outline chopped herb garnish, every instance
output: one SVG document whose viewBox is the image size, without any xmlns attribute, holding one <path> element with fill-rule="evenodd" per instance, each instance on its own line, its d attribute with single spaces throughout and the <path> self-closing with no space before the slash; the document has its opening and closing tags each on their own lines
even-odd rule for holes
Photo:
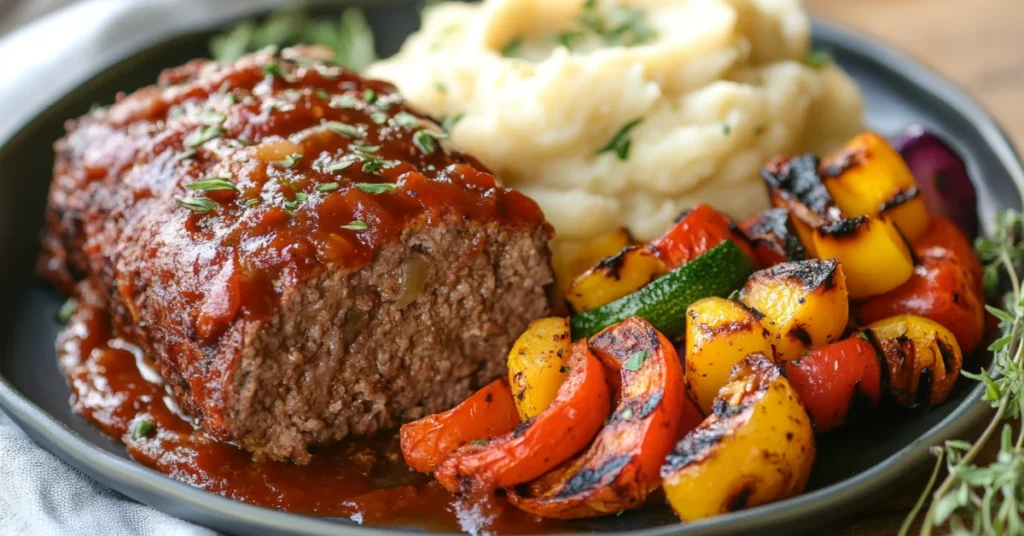
<svg viewBox="0 0 1024 536">
<path fill-rule="evenodd" d="M 583 36 L 582 32 L 575 30 L 565 30 L 567 31 L 560 32 L 554 36 L 556 42 L 571 51 L 575 45 L 575 41 Z"/>
<path fill-rule="evenodd" d="M 204 197 L 182 198 L 175 198 L 175 200 L 178 205 L 188 209 L 193 212 L 198 213 L 207 213 L 215 211 L 218 205 L 211 199 Z"/>
<path fill-rule="evenodd" d="M 447 139 L 447 134 L 428 130 L 420 130 L 415 133 L 413 137 L 413 144 L 422 152 L 428 155 L 433 153 L 437 146 L 437 140 Z"/>
<path fill-rule="evenodd" d="M 345 109 L 353 109 L 358 107 L 359 101 L 353 96 L 349 94 L 344 94 L 342 95 L 336 96 L 331 99 L 330 106 L 334 108 Z"/>
<path fill-rule="evenodd" d="M 282 166 L 288 168 L 292 167 L 303 158 L 302 154 L 294 153 L 286 156 L 284 160 L 277 162 Z"/>
<path fill-rule="evenodd" d="M 227 116 L 221 113 L 215 112 L 207 112 L 204 116 L 204 122 L 208 124 L 220 124 L 227 120 Z"/>
<path fill-rule="evenodd" d="M 314 90 L 314 95 L 318 98 L 326 100 L 330 98 L 330 97 L 329 93 L 325 90 L 321 88 L 318 88 Z"/>
<path fill-rule="evenodd" d="M 347 155 L 337 161 L 326 164 L 323 168 L 325 172 L 336 173 L 348 168 L 358 160 L 358 157 L 351 155 Z"/>
<path fill-rule="evenodd" d="M 148 436 L 156 430 L 154 423 L 148 419 L 137 419 L 132 429 L 132 435 L 135 439 L 139 439 Z"/>
<path fill-rule="evenodd" d="M 860 331 L 855 334 L 855 336 L 866 341 L 870 341 L 869 337 L 865 331 Z"/>
<path fill-rule="evenodd" d="M 503 48 L 501 53 L 503 57 L 514 57 L 518 56 L 521 50 L 523 42 L 523 38 L 521 36 L 517 36 L 511 41 Z"/>
<path fill-rule="evenodd" d="M 487 440 L 479 439 L 475 439 L 470 442 L 474 445 L 484 446 L 488 444 L 490 442 Z"/>
<path fill-rule="evenodd" d="M 296 192 L 295 195 L 295 199 L 298 201 L 304 201 L 308 198 L 308 194 L 307 194 L 303 192 Z"/>
<path fill-rule="evenodd" d="M 646 350 L 641 350 L 632 355 L 624 364 L 622 367 L 629 371 L 634 372 L 638 371 L 650 356 L 650 352 Z"/>
<path fill-rule="evenodd" d="M 392 192 L 396 190 L 396 185 L 391 183 L 355 183 L 353 186 L 369 194 L 379 194 Z"/>
<path fill-rule="evenodd" d="M 247 207 L 252 207 L 260 203 L 260 199 L 256 198 L 253 198 L 248 200 L 243 204 Z"/>
<path fill-rule="evenodd" d="M 364 222 L 356 220 L 351 222 L 348 224 L 341 226 L 343 229 L 356 231 L 360 231 L 368 229 L 368 225 Z"/>
<path fill-rule="evenodd" d="M 398 165 L 401 162 L 392 160 L 385 160 L 376 155 L 368 154 L 362 154 L 360 156 L 364 162 L 361 168 L 363 172 L 373 174 L 377 173 L 383 169 L 389 169 Z"/>
<path fill-rule="evenodd" d="M 834 61 L 829 51 L 822 49 L 815 49 L 808 53 L 807 57 L 805 58 L 804 63 L 812 68 L 819 69 Z"/>
<path fill-rule="evenodd" d="M 567 373 L 571 371 L 571 368 L 567 366 L 561 366 L 559 370 L 560 373 Z"/>
<path fill-rule="evenodd" d="M 763 125 L 758 125 L 755 129 L 754 131 L 755 135 L 760 135 L 764 133 L 765 129 Z"/>
<path fill-rule="evenodd" d="M 221 177 L 211 177 L 193 182 L 186 185 L 186 188 L 193 191 L 205 192 L 212 191 L 239 191 L 236 185 L 232 183 L 229 179 Z"/>
<path fill-rule="evenodd" d="M 371 120 L 376 124 L 380 125 L 386 123 L 388 120 L 388 116 L 386 113 L 377 111 L 379 112 L 373 112 L 370 116 Z"/>
<path fill-rule="evenodd" d="M 644 118 L 636 118 L 627 123 L 616 132 L 607 143 L 598 150 L 596 154 L 601 154 L 614 151 L 620 160 L 625 161 L 628 159 L 631 145 L 631 141 L 629 137 L 629 131 L 641 123 Z"/>
<path fill-rule="evenodd" d="M 585 30 L 595 34 L 609 44 L 629 46 L 641 44 L 651 41 L 657 33 L 644 20 L 646 12 L 640 9 L 617 6 L 605 13 L 601 11 L 593 0 L 587 0 L 584 4 L 583 8 L 576 21 Z"/>
<path fill-rule="evenodd" d="M 62 324 L 67 324 L 76 310 L 78 305 L 77 299 L 73 297 L 69 298 L 61 305 L 56 314 L 57 321 Z"/>
<path fill-rule="evenodd" d="M 206 127 L 198 129 L 189 136 L 185 141 L 187 147 L 195 148 L 209 141 L 217 138 L 224 134 L 225 130 L 218 125 L 211 125 Z"/>
<path fill-rule="evenodd" d="M 405 111 L 399 111 L 393 118 L 398 125 L 404 128 L 408 128 L 413 129 L 418 127 L 421 123 L 420 119 L 413 115 Z"/>
<path fill-rule="evenodd" d="M 722 126 L 723 134 L 727 136 L 731 134 L 731 125 L 727 123 L 723 123 Z"/>
<path fill-rule="evenodd" d="M 338 182 L 328 182 L 326 183 L 322 183 L 316 186 L 316 190 L 320 192 L 325 193 L 334 191 L 339 190 L 340 186 Z"/>
<path fill-rule="evenodd" d="M 363 136 L 363 132 L 359 127 L 352 125 L 336 121 L 328 121 L 323 123 L 324 127 L 334 132 L 353 138 L 360 138 Z"/>
<path fill-rule="evenodd" d="M 365 88 L 363 98 L 367 104 L 373 104 L 377 101 L 378 97 L 377 93 L 371 88 Z"/>
<path fill-rule="evenodd" d="M 355 142 L 351 144 L 353 148 L 360 152 L 369 153 L 375 153 L 380 150 L 381 146 L 371 145 L 367 145 Z"/>
<path fill-rule="evenodd" d="M 196 156 L 197 152 L 197 148 L 190 148 L 183 151 L 176 156 L 174 160 L 180 161 L 190 159 Z"/>
<path fill-rule="evenodd" d="M 633 418 L 634 414 L 632 407 L 626 407 L 619 415 L 619 420 L 623 421 L 627 421 Z"/>
<path fill-rule="evenodd" d="M 448 89 L 447 85 L 444 82 L 438 81 L 436 82 L 435 83 L 435 88 L 438 92 L 443 93 L 447 93 Z"/>
<path fill-rule="evenodd" d="M 458 122 L 464 117 L 464 113 L 458 113 L 451 115 L 444 115 L 440 117 L 441 122 L 441 126 L 444 132 L 450 134 L 455 127 Z"/>
<path fill-rule="evenodd" d="M 273 62 L 266 64 L 263 68 L 263 73 L 268 76 L 283 79 L 287 79 L 286 75 L 282 69 L 280 64 Z"/>
</svg>

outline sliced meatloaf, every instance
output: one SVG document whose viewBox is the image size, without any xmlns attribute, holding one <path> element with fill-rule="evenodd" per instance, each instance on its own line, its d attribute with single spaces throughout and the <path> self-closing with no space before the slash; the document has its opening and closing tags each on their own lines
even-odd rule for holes
<svg viewBox="0 0 1024 536">
<path fill-rule="evenodd" d="M 350 435 L 366 435 L 454 405 L 475 388 L 503 373 L 505 354 L 529 321 L 547 313 L 544 286 L 551 282 L 547 243 L 552 233 L 535 202 L 503 186 L 481 164 L 449 147 L 437 123 L 408 109 L 392 87 L 318 61 L 312 48 L 252 54 L 226 66 L 201 59 L 163 73 L 158 84 L 117 98 L 117 103 L 69 123 L 66 136 L 56 144 L 55 174 L 49 198 L 41 270 L 65 289 L 84 279 L 105 297 L 117 332 L 140 345 L 157 364 L 179 404 L 211 435 L 272 459 L 306 461 L 310 446 L 332 443 Z"/>
</svg>

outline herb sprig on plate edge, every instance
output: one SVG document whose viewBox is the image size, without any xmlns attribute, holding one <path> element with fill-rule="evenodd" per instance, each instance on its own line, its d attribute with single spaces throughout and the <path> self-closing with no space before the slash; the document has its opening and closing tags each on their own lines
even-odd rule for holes
<svg viewBox="0 0 1024 536">
<path fill-rule="evenodd" d="M 975 247 L 985 266 L 985 287 L 988 297 L 996 294 L 1001 279 L 1008 280 L 1011 290 L 1003 297 L 1004 309 L 985 306 L 999 320 L 1000 336 L 988 347 L 993 353 L 994 374 L 985 369 L 974 375 L 963 370 L 962 374 L 986 385 L 983 400 L 995 408 L 995 412 L 981 435 L 973 444 L 962 440 L 947 440 L 944 445 L 930 448 L 937 460 L 927 486 L 901 527 L 899 535 L 906 536 L 931 494 L 931 502 L 925 513 L 920 535 L 929 536 L 936 527 L 947 526 L 953 535 L 982 534 L 987 535 L 1024 534 L 1024 428 L 1014 436 L 1011 425 L 1002 421 L 1020 418 L 1024 411 L 1024 307 L 1021 276 L 1024 272 L 1024 214 L 1011 210 L 998 214 L 996 221 L 996 231 L 992 237 L 978 238 Z M 995 436 L 1001 425 L 1000 449 L 994 461 L 986 465 L 975 465 L 976 458 Z M 948 471 L 947 476 L 935 487 L 943 461 Z"/>
</svg>

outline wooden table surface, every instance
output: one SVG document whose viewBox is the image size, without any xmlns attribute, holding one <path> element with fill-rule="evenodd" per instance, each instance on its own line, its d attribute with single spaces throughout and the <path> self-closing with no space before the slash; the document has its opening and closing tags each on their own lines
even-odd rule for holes
<svg viewBox="0 0 1024 536">
<path fill-rule="evenodd" d="M 1006 130 L 1019 149 L 1024 153 L 1024 28 L 1024 0 L 804 0 L 809 10 L 820 17 L 841 23 L 878 38 L 908 53 L 960 85 L 981 102 Z M 891 494 L 879 498 L 879 502 L 854 516 L 838 521 L 819 534 L 850 536 L 878 536 L 895 534 L 926 483 L 929 470 L 925 470 L 923 474 L 894 487 Z M 980 429 L 969 440 L 980 434 Z"/>
</svg>

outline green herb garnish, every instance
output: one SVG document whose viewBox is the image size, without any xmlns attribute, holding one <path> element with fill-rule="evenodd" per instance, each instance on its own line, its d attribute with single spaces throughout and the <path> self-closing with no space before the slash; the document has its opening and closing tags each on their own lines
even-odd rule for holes
<svg viewBox="0 0 1024 536">
<path fill-rule="evenodd" d="M 366 103 L 372 105 L 377 101 L 378 97 L 377 93 L 371 88 L 365 88 L 363 98 Z"/>
<path fill-rule="evenodd" d="M 559 368 L 559 372 L 562 373 L 569 373 L 571 370 L 571 368 L 567 366 L 562 366 Z"/>
<path fill-rule="evenodd" d="M 248 207 L 252 207 L 258 204 L 259 204 L 260 200 L 257 198 L 253 198 L 248 200 L 244 203 L 244 206 Z"/>
<path fill-rule="evenodd" d="M 190 159 L 196 156 L 197 152 L 197 148 L 189 148 L 175 156 L 175 160 L 180 161 Z"/>
<path fill-rule="evenodd" d="M 723 135 L 727 136 L 731 134 L 731 125 L 727 123 L 723 123 L 722 125 Z"/>
<path fill-rule="evenodd" d="M 644 118 L 637 118 L 632 120 L 619 129 L 610 139 L 606 144 L 599 149 L 596 154 L 599 155 L 608 152 L 614 152 L 620 160 L 625 161 L 628 159 L 631 145 L 631 141 L 629 137 L 629 131 L 641 123 Z"/>
<path fill-rule="evenodd" d="M 450 134 L 455 127 L 458 122 L 464 117 L 464 113 L 459 113 L 451 115 L 442 115 L 440 119 L 442 129 L 445 133 Z"/>
<path fill-rule="evenodd" d="M 138 439 L 148 436 L 156 430 L 154 423 L 150 420 L 144 418 L 136 420 L 132 429 L 132 434 L 133 438 Z"/>
<path fill-rule="evenodd" d="M 833 61 L 832 55 L 828 50 L 822 49 L 815 49 L 810 51 L 804 61 L 805 64 L 815 69 L 819 69 L 827 65 Z"/>
<path fill-rule="evenodd" d="M 490 442 L 487 440 L 479 439 L 475 439 L 470 442 L 474 445 L 484 446 L 488 444 Z"/>
<path fill-rule="evenodd" d="M 333 97 L 329 105 L 333 108 L 346 109 L 353 109 L 359 107 L 359 101 L 353 96 L 349 94 L 344 94 Z"/>
<path fill-rule="evenodd" d="M 927 486 L 901 527 L 899 534 L 905 536 L 927 500 L 931 498 L 920 531 L 921 535 L 930 535 L 933 529 L 946 526 L 955 534 L 980 534 L 996 536 L 1024 533 L 1021 517 L 1024 482 L 1024 430 L 1015 432 L 1009 423 L 1002 426 L 998 452 L 994 461 L 986 465 L 976 465 L 975 460 L 995 436 L 1004 420 L 1019 420 L 1024 409 L 1024 299 L 1020 275 L 1024 266 L 1024 216 L 1013 210 L 997 214 L 995 235 L 977 239 L 975 248 L 984 263 L 990 291 L 996 291 L 1001 278 L 1008 282 L 1011 290 L 1003 299 L 1005 310 L 986 305 L 986 310 L 999 320 L 999 336 L 988 348 L 993 354 L 993 373 L 986 369 L 976 374 L 964 370 L 960 373 L 985 385 L 983 400 L 996 409 L 981 436 L 973 443 L 950 439 L 942 446 L 932 446 L 931 451 L 938 459 Z M 948 474 L 931 494 L 944 461 Z"/>
<path fill-rule="evenodd" d="M 316 186 L 316 190 L 323 193 L 326 193 L 338 190 L 340 188 L 340 184 L 337 182 L 328 182 L 326 183 L 322 183 Z"/>
<path fill-rule="evenodd" d="M 370 116 L 371 120 L 376 124 L 380 125 L 386 123 L 388 120 L 388 116 L 386 113 L 377 111 L 379 112 L 373 112 Z"/>
<path fill-rule="evenodd" d="M 202 192 L 215 191 L 233 191 L 238 192 L 239 190 L 236 185 L 232 183 L 229 179 L 221 177 L 210 177 L 187 184 L 186 187 L 189 190 Z"/>
<path fill-rule="evenodd" d="M 286 156 L 284 160 L 278 162 L 278 164 L 286 168 L 291 168 L 303 158 L 302 154 L 294 153 Z"/>
<path fill-rule="evenodd" d="M 396 188 L 396 185 L 391 183 L 354 183 L 353 186 L 369 194 L 378 194 L 394 192 Z"/>
<path fill-rule="evenodd" d="M 336 121 L 327 121 L 323 123 L 324 127 L 334 132 L 353 138 L 360 138 L 364 135 L 362 130 L 356 126 Z"/>
<path fill-rule="evenodd" d="M 57 321 L 62 324 L 67 324 L 70 320 L 78 306 L 78 302 L 76 298 L 70 297 L 61 305 L 56 314 Z"/>
<path fill-rule="evenodd" d="M 421 120 L 412 114 L 405 111 L 397 112 L 393 118 L 398 125 L 404 128 L 414 129 L 421 125 Z"/>
<path fill-rule="evenodd" d="M 502 49 L 501 54 L 504 57 L 517 57 L 520 53 L 522 46 L 523 42 L 523 38 L 520 36 L 518 36 L 513 39 Z"/>
<path fill-rule="evenodd" d="M 355 231 L 360 231 L 368 229 L 368 225 L 364 222 L 356 220 L 351 222 L 347 224 L 340 227 L 343 229 Z"/>
<path fill-rule="evenodd" d="M 321 88 L 316 88 L 313 93 L 316 97 L 321 99 L 326 100 L 330 99 L 330 94 L 325 90 Z"/>
<path fill-rule="evenodd" d="M 437 147 L 437 141 L 445 139 L 448 137 L 446 133 L 440 133 L 429 130 L 420 130 L 415 133 L 413 137 L 413 144 L 422 152 L 428 155 L 433 153 Z"/>
<path fill-rule="evenodd" d="M 650 356 L 650 352 L 646 350 L 641 350 L 632 355 L 624 364 L 623 368 L 629 371 L 634 372 L 638 371 Z"/>
<path fill-rule="evenodd" d="M 225 132 L 221 126 L 217 125 L 211 125 L 195 130 L 185 141 L 185 145 L 191 148 L 195 148 L 202 145 L 207 142 L 222 136 Z"/>
<path fill-rule="evenodd" d="M 202 214 L 212 212 L 216 210 L 217 204 L 211 199 L 204 197 L 199 197 L 181 198 L 179 197 L 174 199 L 178 205 L 188 209 L 193 212 Z"/>
<path fill-rule="evenodd" d="M 632 407 L 626 407 L 619 415 L 619 420 L 623 421 L 627 421 L 633 418 L 634 414 Z"/>
<path fill-rule="evenodd" d="M 271 62 L 263 66 L 262 70 L 264 75 L 270 76 L 275 78 L 286 79 L 288 78 L 282 69 L 280 64 L 275 62 Z"/>
<path fill-rule="evenodd" d="M 309 17 L 300 6 L 292 6 L 274 13 L 261 23 L 251 20 L 235 25 L 232 29 L 211 39 L 209 47 L 214 59 L 218 61 L 233 61 L 246 53 L 260 50 L 268 46 L 287 46 L 295 44 L 319 44 L 331 48 L 334 53 L 333 63 L 358 71 L 376 60 L 373 34 L 361 10 L 353 8 L 346 9 L 339 19 L 332 20 Z"/>
</svg>

